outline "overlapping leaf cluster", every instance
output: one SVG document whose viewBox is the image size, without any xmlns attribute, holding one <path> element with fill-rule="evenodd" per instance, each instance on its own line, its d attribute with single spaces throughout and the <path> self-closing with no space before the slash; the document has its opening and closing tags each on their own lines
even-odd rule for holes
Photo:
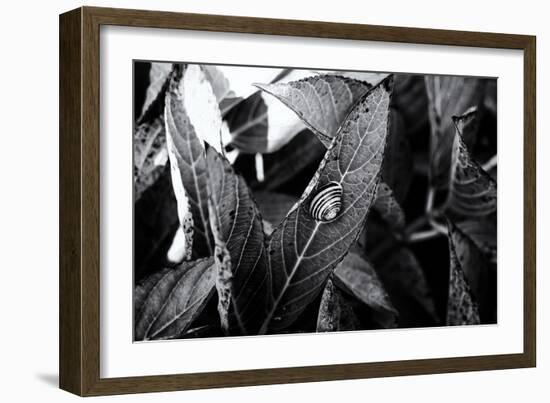
<svg viewBox="0 0 550 403">
<path fill-rule="evenodd" d="M 134 337 L 139 340 L 315 331 L 336 331 L 377 328 L 488 323 L 495 321 L 496 203 L 496 180 L 475 159 L 492 151 L 492 134 L 481 133 L 493 117 L 485 105 L 485 80 L 346 72 L 327 72 L 275 69 L 251 69 L 246 87 L 233 67 L 153 63 L 141 66 L 149 68 L 149 84 L 145 86 L 134 137 L 135 243 Z M 335 221 L 317 222 L 309 213 L 309 204 L 318 188 L 335 181 L 343 188 L 341 212 Z M 430 256 L 418 245 L 437 244 L 445 262 L 430 262 Z M 424 208 L 417 210 L 418 198 Z M 449 246 L 440 247 L 446 238 Z"/>
</svg>

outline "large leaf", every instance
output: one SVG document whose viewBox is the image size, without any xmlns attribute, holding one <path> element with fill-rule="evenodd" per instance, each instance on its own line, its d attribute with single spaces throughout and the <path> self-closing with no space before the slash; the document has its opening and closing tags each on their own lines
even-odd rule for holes
<svg viewBox="0 0 550 403">
<path fill-rule="evenodd" d="M 157 113 L 152 110 L 156 108 L 160 116 L 163 107 L 164 99 L 169 80 L 170 73 L 173 67 L 172 63 L 160 62 L 152 62 L 149 73 L 149 85 L 146 92 L 146 95 L 141 114 L 141 117 L 137 120 L 142 123 L 148 115 L 157 115 Z"/>
<path fill-rule="evenodd" d="M 214 291 L 215 269 L 212 257 L 191 262 L 185 262 L 173 269 L 165 269 L 159 273 L 153 274 L 136 287 L 134 295 L 135 316 L 134 321 L 134 340 L 147 340 L 176 338 L 186 331 L 199 314 Z"/>
<path fill-rule="evenodd" d="M 133 147 L 134 157 L 134 199 L 139 200 L 144 191 L 157 180 L 164 168 L 167 159 L 166 150 L 166 140 L 163 121 L 158 118 L 149 123 L 143 123 L 137 126 L 134 135 Z"/>
<path fill-rule="evenodd" d="M 266 315 L 270 285 L 270 281 L 264 242 L 261 217 L 244 180 L 233 171 L 229 162 L 219 155 L 213 148 L 209 147 L 207 151 L 207 161 L 209 173 L 210 207 L 211 225 L 215 240 L 215 257 L 218 274 L 217 286 L 219 299 L 219 309 L 223 329 L 231 333 L 252 334 L 257 332 L 262 320 Z"/>
<path fill-rule="evenodd" d="M 485 81 L 477 78 L 449 76 L 426 76 L 425 80 L 429 103 L 429 113 L 431 128 L 430 157 L 430 180 L 432 185 L 445 188 L 448 184 L 451 151 L 453 146 L 455 130 L 452 117 L 464 114 L 469 108 L 479 106 L 483 101 L 485 85 Z"/>
<path fill-rule="evenodd" d="M 347 302 L 345 298 L 333 284 L 333 283 L 329 278 L 323 292 L 317 319 L 317 332 L 325 332 L 338 331 L 355 330 L 358 326 L 359 322 L 353 311 L 353 309 Z"/>
<path fill-rule="evenodd" d="M 447 325 L 465 325 L 480 324 L 480 319 L 479 312 L 477 303 L 474 298 L 460 259 L 458 255 L 457 247 L 452 236 L 449 238 L 450 264 L 449 292 L 447 308 Z"/>
<path fill-rule="evenodd" d="M 362 98 L 349 115 L 338 134 L 333 141 L 317 171 L 298 203 L 272 235 L 268 248 L 273 282 L 273 305 L 261 331 L 282 329 L 290 325 L 311 301 L 318 295 L 334 267 L 343 259 L 361 231 L 376 192 L 387 134 L 389 105 L 391 93 L 392 79 L 388 78 Z M 315 194 L 315 190 L 332 181 L 339 183 L 343 189 L 340 214 L 333 222 L 318 222 L 309 214 L 309 205 Z"/>
<path fill-rule="evenodd" d="M 202 142 L 197 135 L 197 129 L 190 117 L 186 106 L 192 103 L 193 99 L 185 100 L 200 91 L 193 84 L 197 74 L 185 80 L 188 70 L 184 69 L 173 76 L 166 96 L 165 115 L 165 120 L 167 135 L 167 145 L 172 171 L 172 180 L 178 204 L 178 210 L 182 226 L 185 234 L 192 230 L 192 249 L 194 257 L 210 256 L 214 252 L 214 247 L 208 217 L 207 171 L 205 154 Z M 197 126 L 203 131 L 208 131 L 207 121 L 203 119 Z M 201 80 L 197 85 L 205 83 Z M 183 85 L 191 82 L 191 86 Z M 200 85 L 204 89 L 206 85 Z M 191 237 L 187 240 L 191 243 Z"/>
<path fill-rule="evenodd" d="M 340 76 L 330 75 L 308 77 L 301 80 L 286 83 L 268 84 L 255 84 L 261 89 L 273 95 L 295 112 L 312 131 L 317 134 L 323 143 L 328 147 L 351 108 L 371 87 L 368 83 L 361 81 Z"/>
<path fill-rule="evenodd" d="M 396 318 L 398 314 L 392 304 L 388 295 L 371 264 L 356 253 L 350 252 L 338 266 L 334 272 L 335 278 L 335 282 L 369 307 L 380 314 L 378 318 L 383 318 L 383 323 L 384 327 L 395 327 L 397 323 Z"/>
<path fill-rule="evenodd" d="M 451 176 L 448 199 L 448 206 L 452 212 L 469 218 L 474 217 L 486 216 L 495 212 L 497 208 L 497 186 L 496 182 L 490 175 L 486 173 L 476 161 L 471 158 L 463 139 L 461 129 L 464 128 L 465 120 L 470 120 L 469 114 L 456 118 L 456 133 L 453 144 L 451 163 Z"/>
<path fill-rule="evenodd" d="M 456 255 L 469 286 L 478 304 L 480 317 L 483 323 L 496 323 L 496 274 L 487 256 L 480 250 L 472 239 L 456 225 L 449 221 L 448 225 L 450 241 L 453 244 Z"/>
</svg>

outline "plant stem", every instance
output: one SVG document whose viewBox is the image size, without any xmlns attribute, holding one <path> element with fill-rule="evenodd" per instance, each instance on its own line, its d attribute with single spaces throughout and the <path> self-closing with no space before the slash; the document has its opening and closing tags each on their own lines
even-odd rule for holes
<svg viewBox="0 0 550 403">
<path fill-rule="evenodd" d="M 493 168 L 497 166 L 497 155 L 495 155 L 492 157 L 486 162 L 482 165 L 482 169 L 486 171 L 490 171 Z"/>
<path fill-rule="evenodd" d="M 441 232 L 439 229 L 429 229 L 431 230 L 420 231 L 410 234 L 406 240 L 408 243 L 412 243 L 419 242 L 431 239 L 443 234 Z"/>
</svg>

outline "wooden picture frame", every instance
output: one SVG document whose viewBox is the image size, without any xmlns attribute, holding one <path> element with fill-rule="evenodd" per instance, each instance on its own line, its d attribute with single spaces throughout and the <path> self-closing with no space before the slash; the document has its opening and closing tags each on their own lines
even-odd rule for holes
<svg viewBox="0 0 550 403">
<path fill-rule="evenodd" d="M 60 388 L 82 396 L 101 395 L 319 381 L 531 367 L 536 365 L 535 257 L 536 239 L 535 199 L 536 191 L 535 129 L 536 93 L 536 44 L 534 36 L 320 22 L 286 20 L 87 7 L 83 7 L 60 15 L 60 306 Z M 99 112 L 100 25 L 108 25 L 310 37 L 524 50 L 524 256 L 524 306 L 523 353 L 513 354 L 399 361 L 202 373 L 114 378 L 100 378 L 99 250 L 100 240 Z"/>
</svg>

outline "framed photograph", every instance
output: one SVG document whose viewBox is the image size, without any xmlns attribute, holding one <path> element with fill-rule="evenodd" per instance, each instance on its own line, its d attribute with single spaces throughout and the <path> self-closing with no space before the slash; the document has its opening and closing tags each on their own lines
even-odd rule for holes
<svg viewBox="0 0 550 403">
<path fill-rule="evenodd" d="M 60 15 L 60 387 L 83 396 L 530 367 L 536 365 L 535 288 L 535 36 L 83 7 Z"/>
</svg>

